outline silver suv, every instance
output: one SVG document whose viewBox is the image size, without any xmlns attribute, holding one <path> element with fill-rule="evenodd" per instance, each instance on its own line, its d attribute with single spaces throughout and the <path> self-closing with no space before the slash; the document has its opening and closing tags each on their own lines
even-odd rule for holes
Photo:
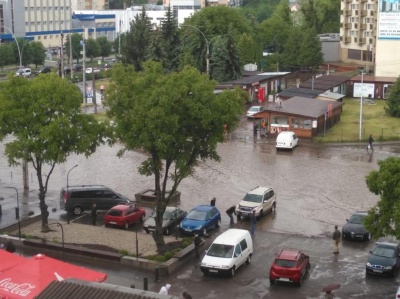
<svg viewBox="0 0 400 299">
<path fill-rule="evenodd" d="M 273 189 L 269 187 L 264 187 L 258 186 L 249 192 L 245 196 L 239 203 L 236 207 L 236 212 L 238 220 L 242 217 L 249 217 L 253 209 L 255 209 L 256 217 L 260 219 L 263 215 L 276 209 L 276 204 L 277 196 Z"/>
</svg>

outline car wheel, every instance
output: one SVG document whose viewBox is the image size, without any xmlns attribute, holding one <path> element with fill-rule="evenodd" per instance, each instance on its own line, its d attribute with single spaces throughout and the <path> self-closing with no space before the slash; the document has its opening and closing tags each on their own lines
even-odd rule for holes
<svg viewBox="0 0 400 299">
<path fill-rule="evenodd" d="M 164 231 L 165 235 L 168 235 L 166 236 L 170 235 L 170 231 L 169 227 L 166 227 Z"/>
<path fill-rule="evenodd" d="M 241 215 L 239 213 L 237 216 L 237 221 L 240 221 L 241 219 Z"/>
<path fill-rule="evenodd" d="M 274 279 L 270 279 L 270 285 L 274 285 L 275 281 Z"/>
<path fill-rule="evenodd" d="M 246 263 L 247 265 L 250 264 L 251 260 L 251 255 L 249 255 L 246 260 Z"/>
<path fill-rule="evenodd" d="M 220 228 L 221 223 L 221 219 L 218 219 L 217 223 L 216 224 L 217 229 L 219 226 Z"/>
<path fill-rule="evenodd" d="M 126 231 L 129 227 L 129 224 L 127 220 L 124 224 L 124 228 Z"/>
<path fill-rule="evenodd" d="M 235 266 L 233 266 L 230 270 L 230 276 L 233 277 L 234 277 L 235 273 Z"/>
<path fill-rule="evenodd" d="M 77 206 L 73 208 L 73 214 L 77 216 L 81 215 L 83 210 L 82 209 L 80 206 Z"/>
<path fill-rule="evenodd" d="M 311 267 L 310 263 L 307 263 L 306 268 L 306 272 L 308 272 L 309 271 Z"/>
<path fill-rule="evenodd" d="M 151 232 L 147 229 L 144 229 L 147 234 L 149 234 Z"/>
<path fill-rule="evenodd" d="M 302 276 L 296 284 L 298 287 L 301 287 L 302 283 Z"/>
<path fill-rule="evenodd" d="M 273 211 L 276 211 L 276 202 L 273 203 L 273 209 L 272 207 Z"/>
<path fill-rule="evenodd" d="M 207 235 L 207 228 L 205 227 L 202 232 L 203 236 Z"/>
</svg>

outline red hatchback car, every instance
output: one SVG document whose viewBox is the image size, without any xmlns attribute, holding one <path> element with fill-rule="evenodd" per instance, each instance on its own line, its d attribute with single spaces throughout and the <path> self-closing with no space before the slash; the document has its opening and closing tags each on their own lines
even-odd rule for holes
<svg viewBox="0 0 400 299">
<path fill-rule="evenodd" d="M 104 217 L 105 226 L 112 226 L 110 225 L 123 227 L 127 230 L 131 224 L 139 221 L 143 221 L 145 217 L 145 210 L 137 207 L 135 204 L 120 204 L 115 206 L 108 211 Z"/>
<path fill-rule="evenodd" d="M 271 286 L 277 280 L 281 281 L 294 282 L 300 286 L 304 277 L 309 270 L 311 266 L 309 262 L 309 256 L 300 251 L 294 250 L 282 250 L 277 255 L 270 269 L 270 273 L 269 277 Z"/>
</svg>

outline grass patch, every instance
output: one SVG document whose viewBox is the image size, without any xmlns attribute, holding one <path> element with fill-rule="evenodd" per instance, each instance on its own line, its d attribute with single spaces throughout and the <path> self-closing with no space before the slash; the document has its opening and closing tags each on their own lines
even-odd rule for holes
<svg viewBox="0 0 400 299">
<path fill-rule="evenodd" d="M 400 118 L 395 118 L 385 114 L 386 100 L 375 100 L 368 103 L 363 102 L 363 108 L 362 129 L 361 133 L 362 141 L 366 142 L 370 134 L 372 134 L 375 141 L 400 140 Z M 313 139 L 319 142 L 359 142 L 360 111 L 360 99 L 346 98 L 343 102 L 343 109 L 340 120 L 334 127 L 326 131 L 326 135 L 324 138 L 322 133 Z"/>
</svg>

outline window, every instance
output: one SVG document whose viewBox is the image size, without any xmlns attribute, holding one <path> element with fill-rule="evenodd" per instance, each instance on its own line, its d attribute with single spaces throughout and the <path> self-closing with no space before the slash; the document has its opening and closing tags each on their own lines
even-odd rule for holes
<svg viewBox="0 0 400 299">
<path fill-rule="evenodd" d="M 236 244 L 235 251 L 235 255 L 238 256 L 242 253 L 242 251 L 239 243 L 237 246 Z"/>
<path fill-rule="evenodd" d="M 348 49 L 348 58 L 351 59 L 357 60 L 361 60 L 361 50 L 352 49 Z"/>
<path fill-rule="evenodd" d="M 95 191 L 91 191 L 91 190 L 89 191 L 78 191 L 72 192 L 72 193 L 70 198 L 92 198 L 96 197 Z"/>
<path fill-rule="evenodd" d="M 105 191 L 100 191 L 100 192 L 103 196 L 105 198 L 116 198 L 116 195 L 112 192 L 108 190 L 103 190 Z"/>
<path fill-rule="evenodd" d="M 38 36 L 38 40 L 41 40 L 41 36 Z"/>
<path fill-rule="evenodd" d="M 240 243 L 242 250 L 243 252 L 246 248 L 247 250 L 248 245 L 247 247 L 247 243 L 245 239 L 243 239 Z"/>
<path fill-rule="evenodd" d="M 45 35 L 44 37 L 45 41 L 47 39 L 47 35 Z"/>
</svg>

